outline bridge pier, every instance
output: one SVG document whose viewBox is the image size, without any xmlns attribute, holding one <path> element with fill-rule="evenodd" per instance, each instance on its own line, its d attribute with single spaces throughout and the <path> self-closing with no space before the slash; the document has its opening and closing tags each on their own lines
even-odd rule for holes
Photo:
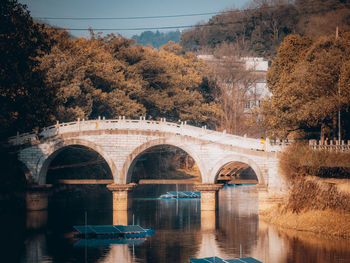
<svg viewBox="0 0 350 263">
<path fill-rule="evenodd" d="M 200 191 L 201 195 L 201 211 L 213 211 L 217 210 L 218 206 L 218 191 L 224 186 L 221 184 L 196 184 L 198 185 L 193 185 L 193 189 L 196 191 Z"/>
<path fill-rule="evenodd" d="M 51 188 L 51 185 L 31 185 L 31 186 L 27 188 L 26 197 L 26 207 L 28 211 L 33 211 L 44 210 L 48 208 L 48 198 L 49 192 Z"/>
<path fill-rule="evenodd" d="M 113 184 L 107 185 L 107 187 L 111 192 L 112 190 L 113 198 L 113 211 L 127 211 L 130 207 L 130 202 L 129 193 L 136 185 L 135 183 L 132 183 L 128 184 Z"/>
</svg>

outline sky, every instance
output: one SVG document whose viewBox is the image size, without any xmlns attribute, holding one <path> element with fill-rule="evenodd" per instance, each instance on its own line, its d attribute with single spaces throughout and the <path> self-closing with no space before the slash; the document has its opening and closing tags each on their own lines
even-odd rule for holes
<svg viewBox="0 0 350 263">
<path fill-rule="evenodd" d="M 251 0 L 146 0 L 18 0 L 21 4 L 26 4 L 32 17 L 43 22 L 65 28 L 78 29 L 86 29 L 90 27 L 94 29 L 135 29 L 144 28 L 139 30 L 93 30 L 97 32 L 120 34 L 129 38 L 144 31 L 149 30 L 146 28 L 173 27 L 174 32 L 180 26 L 185 26 L 194 25 L 200 22 L 206 22 L 214 14 L 191 16 L 152 18 L 126 19 L 125 18 L 181 15 L 211 13 L 226 11 L 231 8 L 246 8 Z M 71 33 L 76 36 L 89 36 L 88 30 L 72 30 Z M 89 18 L 88 20 L 74 20 L 65 18 Z M 90 19 L 92 18 L 124 18 L 122 19 Z M 171 29 L 158 29 L 163 32 Z M 52 19 L 54 18 L 63 18 L 65 19 Z M 155 29 L 150 31 L 157 31 Z"/>
</svg>

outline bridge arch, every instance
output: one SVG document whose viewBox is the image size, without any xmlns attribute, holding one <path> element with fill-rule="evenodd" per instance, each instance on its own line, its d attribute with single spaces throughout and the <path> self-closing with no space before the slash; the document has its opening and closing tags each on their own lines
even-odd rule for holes
<svg viewBox="0 0 350 263">
<path fill-rule="evenodd" d="M 81 139 L 69 139 L 60 141 L 50 146 L 45 155 L 42 156 L 38 161 L 37 166 L 37 170 L 39 174 L 38 179 L 39 184 L 46 184 L 46 177 L 48 168 L 51 162 L 60 152 L 64 150 L 67 146 L 76 145 L 84 146 L 93 150 L 99 154 L 105 160 L 109 167 L 111 171 L 112 175 L 114 179 L 118 177 L 117 174 L 117 169 L 115 164 L 106 154 L 101 147 L 90 141 Z"/>
<path fill-rule="evenodd" d="M 168 139 L 164 138 L 161 138 L 149 141 L 135 148 L 133 152 L 128 155 L 123 166 L 121 174 L 121 183 L 131 183 L 132 169 L 136 163 L 137 158 L 147 150 L 155 146 L 168 145 L 176 147 L 184 151 L 193 158 L 197 165 L 199 169 L 201 175 L 201 179 L 203 182 L 203 175 L 207 175 L 206 168 L 203 162 L 197 154 L 195 150 L 191 149 L 188 145 L 183 144 L 179 144 L 179 140 Z"/>
<path fill-rule="evenodd" d="M 211 182 L 209 183 L 216 183 L 217 177 L 218 172 L 227 164 L 233 162 L 239 162 L 244 163 L 248 165 L 252 168 L 256 175 L 258 179 L 258 184 L 261 185 L 265 185 L 265 180 L 261 170 L 257 163 L 255 162 L 251 159 L 247 157 L 240 155 L 234 154 L 230 154 L 219 160 L 213 167 L 210 172 L 210 176 Z"/>
</svg>

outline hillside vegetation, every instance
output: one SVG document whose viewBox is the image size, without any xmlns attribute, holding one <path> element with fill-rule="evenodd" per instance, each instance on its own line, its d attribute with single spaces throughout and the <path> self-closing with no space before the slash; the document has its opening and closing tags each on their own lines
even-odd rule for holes
<svg viewBox="0 0 350 263">
<path fill-rule="evenodd" d="M 281 42 L 288 34 L 299 34 L 304 36 L 317 37 L 335 32 L 337 26 L 342 30 L 347 31 L 350 27 L 350 2 L 343 0 L 303 0 L 289 1 L 285 0 L 280 1 L 270 0 L 264 1 L 260 1 L 252 1 L 251 8 L 244 10 L 233 9 L 218 15 L 212 17 L 207 23 L 199 24 L 194 28 L 185 32 L 181 35 L 180 44 L 187 50 L 196 50 L 201 49 L 206 46 L 212 48 L 224 42 L 233 43 L 238 49 L 244 51 L 245 55 L 262 56 L 266 58 L 274 57 Z"/>
<path fill-rule="evenodd" d="M 180 38 L 181 33 L 177 30 L 178 31 L 162 32 L 157 31 L 155 32 L 149 31 L 145 31 L 143 32 L 139 35 L 133 35 L 132 38 L 133 39 L 139 44 L 145 46 L 149 46 L 149 45 L 155 48 L 159 48 L 164 45 L 171 41 L 175 43 L 178 43 Z"/>
</svg>

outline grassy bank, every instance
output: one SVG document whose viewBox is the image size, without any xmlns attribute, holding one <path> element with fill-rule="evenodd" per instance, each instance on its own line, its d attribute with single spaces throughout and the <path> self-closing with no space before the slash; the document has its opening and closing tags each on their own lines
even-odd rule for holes
<svg viewBox="0 0 350 263">
<path fill-rule="evenodd" d="M 346 238 L 350 238 L 350 213 L 341 212 L 328 209 L 324 210 L 304 210 L 297 213 L 285 209 L 285 207 L 277 205 L 267 210 L 260 211 L 260 215 L 263 220 L 285 229 L 289 229 L 299 231 L 304 231 L 329 236 L 337 236 Z"/>
<path fill-rule="evenodd" d="M 273 206 L 260 210 L 260 215 L 262 219 L 283 228 L 288 229 L 311 232 L 324 235 L 335 236 L 350 238 L 350 180 L 348 171 L 350 166 L 350 153 L 323 152 L 311 150 L 306 145 L 294 145 L 285 151 L 280 158 L 280 170 L 290 184 L 289 192 L 285 202 L 281 203 L 277 203 Z"/>
</svg>

